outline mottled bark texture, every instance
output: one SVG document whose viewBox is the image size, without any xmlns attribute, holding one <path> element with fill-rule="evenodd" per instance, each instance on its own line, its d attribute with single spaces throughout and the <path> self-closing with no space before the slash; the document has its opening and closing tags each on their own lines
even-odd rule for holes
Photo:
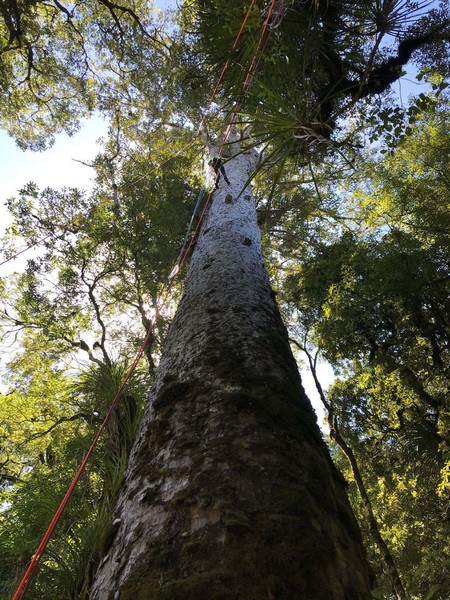
<svg viewBox="0 0 450 600">
<path fill-rule="evenodd" d="M 92 595 L 93 600 L 217 600 L 221 599 L 366 600 L 370 598 L 370 575 L 359 532 L 346 497 L 344 482 L 332 464 L 319 431 L 311 405 L 304 392 L 262 260 L 254 199 L 249 188 L 242 192 L 255 157 L 241 154 L 224 165 L 231 185 L 221 179 L 191 261 L 184 294 L 169 333 L 147 410 L 131 457 L 115 518 L 121 520 L 117 533 L 97 573 Z"/>
</svg>

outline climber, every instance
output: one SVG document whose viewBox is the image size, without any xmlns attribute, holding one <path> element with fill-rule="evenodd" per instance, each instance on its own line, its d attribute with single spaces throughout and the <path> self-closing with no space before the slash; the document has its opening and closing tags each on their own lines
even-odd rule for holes
<svg viewBox="0 0 450 600">
<path fill-rule="evenodd" d="M 213 157 L 209 164 L 213 168 L 216 175 L 215 186 L 216 190 L 219 186 L 220 174 L 222 174 L 227 184 L 230 185 L 230 181 L 229 181 L 224 168 L 223 164 L 223 160 L 219 157 Z"/>
</svg>

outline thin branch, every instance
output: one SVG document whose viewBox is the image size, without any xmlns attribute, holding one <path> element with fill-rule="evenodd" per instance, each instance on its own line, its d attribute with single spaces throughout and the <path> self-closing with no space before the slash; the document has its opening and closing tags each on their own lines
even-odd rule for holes
<svg viewBox="0 0 450 600">
<path fill-rule="evenodd" d="M 90 422 L 95 419 L 95 415 L 90 413 L 81 412 L 73 415 L 69 417 L 61 417 L 50 426 L 50 427 L 43 431 L 34 433 L 25 441 L 22 443 L 24 444 L 36 439 L 43 437 L 48 434 L 61 424 L 65 422 L 72 422 L 80 419 L 84 419 L 85 421 Z"/>
</svg>

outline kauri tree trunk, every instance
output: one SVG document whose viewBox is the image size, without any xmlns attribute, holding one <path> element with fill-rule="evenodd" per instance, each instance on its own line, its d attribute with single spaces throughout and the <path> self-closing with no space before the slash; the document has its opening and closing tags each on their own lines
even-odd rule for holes
<svg viewBox="0 0 450 600">
<path fill-rule="evenodd" d="M 369 600 L 371 573 L 367 563 L 358 528 L 346 497 L 345 483 L 333 465 L 319 431 L 312 408 L 304 391 L 263 263 L 255 205 L 250 187 L 242 191 L 255 161 L 253 155 L 241 154 L 225 164 L 230 186 L 221 179 L 192 256 L 185 291 L 167 338 L 154 387 L 131 457 L 115 516 L 118 528 L 97 572 L 91 596 L 93 600 L 254 600 L 275 599 L 298 600 Z"/>
</svg>

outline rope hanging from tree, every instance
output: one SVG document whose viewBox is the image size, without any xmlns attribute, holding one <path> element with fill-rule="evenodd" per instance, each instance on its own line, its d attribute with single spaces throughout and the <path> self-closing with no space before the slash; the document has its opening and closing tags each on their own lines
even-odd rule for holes
<svg viewBox="0 0 450 600">
<path fill-rule="evenodd" d="M 165 288 L 161 301 L 156 303 L 156 311 L 144 340 L 127 372 L 125 377 L 111 404 L 109 409 L 71 483 L 36 551 L 14 595 L 12 600 L 22 600 L 25 596 L 28 588 L 61 516 L 85 468 L 88 461 L 94 450 L 101 435 L 118 404 L 121 396 L 141 357 L 144 352 L 154 330 L 158 316 L 165 305 L 172 287 L 187 257 L 201 225 L 207 208 L 213 193 L 213 189 L 209 193 L 194 232 L 187 245 L 187 240 L 199 206 L 205 192 L 204 187 L 200 192 L 191 219 L 179 258 L 166 280 Z M 271 0 L 267 17 L 264 22 L 257 48 L 250 64 L 244 84 L 244 93 L 250 83 L 250 74 L 257 63 L 256 57 L 267 29 L 276 0 Z M 222 155 L 224 145 L 230 137 L 233 122 L 237 109 L 236 105 L 225 130 L 225 135 L 219 151 L 219 159 Z M 231 61 L 227 59 L 211 95 L 208 106 L 211 106 L 217 92 L 220 83 Z M 231 52 L 236 46 L 242 33 L 255 0 L 252 0 L 232 47 Z M 203 116 L 198 129 L 199 134 L 203 126 L 205 116 Z"/>
</svg>

